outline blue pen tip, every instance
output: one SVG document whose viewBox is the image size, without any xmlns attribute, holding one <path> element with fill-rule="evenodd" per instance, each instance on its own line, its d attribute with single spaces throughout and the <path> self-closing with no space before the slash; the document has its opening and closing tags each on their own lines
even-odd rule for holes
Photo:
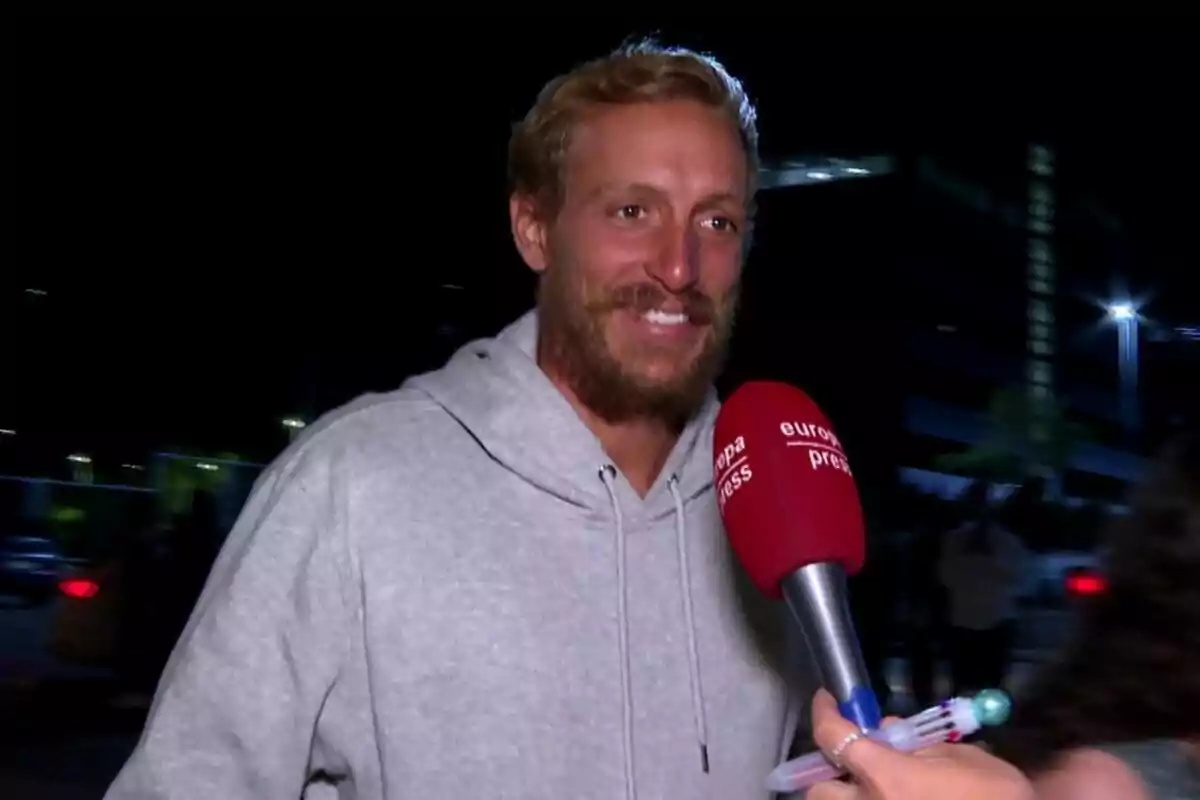
<svg viewBox="0 0 1200 800">
<path fill-rule="evenodd" d="M 981 725 L 988 726 L 995 726 L 1005 724 L 1011 715 L 1012 701 L 1009 695 L 1003 691 L 996 689 L 988 689 L 980 692 L 972 698 L 972 706 L 974 714 Z"/>
<path fill-rule="evenodd" d="M 855 687 L 848 699 L 839 704 L 839 710 L 843 717 L 854 723 L 861 729 L 867 731 L 875 730 L 880 727 L 882 714 L 876 697 L 871 689 L 867 687 Z"/>
</svg>

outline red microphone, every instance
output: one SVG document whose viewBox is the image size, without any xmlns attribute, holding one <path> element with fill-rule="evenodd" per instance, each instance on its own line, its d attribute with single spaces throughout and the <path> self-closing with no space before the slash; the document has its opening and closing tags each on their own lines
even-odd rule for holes
<svg viewBox="0 0 1200 800">
<path fill-rule="evenodd" d="M 714 437 L 714 473 L 720 511 L 731 545 L 753 582 L 769 597 L 784 599 L 798 622 L 828 690 L 837 698 L 842 714 L 865 730 L 878 728 L 882 716 L 864 664 L 849 609 L 845 577 L 859 572 L 865 559 L 865 529 L 860 500 L 844 449 L 823 412 L 804 392 L 788 384 L 764 381 L 744 383 L 723 405 L 717 419 Z"/>
</svg>

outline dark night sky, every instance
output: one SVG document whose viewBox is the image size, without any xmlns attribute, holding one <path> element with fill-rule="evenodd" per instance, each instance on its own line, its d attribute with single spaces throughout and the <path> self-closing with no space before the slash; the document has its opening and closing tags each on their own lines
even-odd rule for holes
<svg viewBox="0 0 1200 800">
<path fill-rule="evenodd" d="M 652 26 L 619 22 L 558 22 L 550 34 L 538 24 L 512 22 L 440 23 L 401 18 L 21 18 L 16 30 L 15 215 L 14 269 L 1 271 L 0 324 L 10 356 L 0 395 L 0 426 L 36 430 L 66 448 L 195 441 L 229 451 L 273 435 L 280 415 L 329 405 L 366 388 L 388 388 L 438 358 L 435 323 L 451 319 L 473 333 L 492 330 L 530 304 L 532 285 L 510 249 L 504 215 L 503 154 L 508 125 L 524 112 L 542 82 L 563 69 Z M 869 29 L 843 21 L 791 19 L 730 32 L 729 24 L 700 30 L 659 25 L 666 39 L 712 49 L 745 79 L 758 100 L 767 154 L 818 152 L 854 154 L 887 150 L 943 153 L 979 174 L 1020 169 L 1019 160 L 988 164 L 987 154 L 1011 151 L 1033 130 L 1050 135 L 1072 151 L 1063 168 L 1076 170 L 1107 206 L 1125 215 L 1152 270 L 1195 260 L 1189 233 L 1196 207 L 1185 187 L 1197 177 L 1183 145 L 1190 142 L 1182 36 L 1012 35 L 998 31 L 964 34 Z M 883 248 L 903 248 L 902 221 L 877 216 Z M 853 282 L 827 280 L 825 292 L 850 292 Z M 1147 273 L 1138 280 L 1154 286 L 1167 278 Z M 23 293 L 29 286 L 49 291 L 44 298 Z"/>
</svg>

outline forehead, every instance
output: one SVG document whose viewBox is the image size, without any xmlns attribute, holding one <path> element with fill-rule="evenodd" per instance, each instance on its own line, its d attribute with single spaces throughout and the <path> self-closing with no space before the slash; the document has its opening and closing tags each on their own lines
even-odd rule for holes
<svg viewBox="0 0 1200 800">
<path fill-rule="evenodd" d="M 587 194 L 608 186 L 649 185 L 675 196 L 726 194 L 746 201 L 748 164 L 736 127 L 719 111 L 691 101 L 669 101 L 653 103 L 606 106 L 587 115 L 574 129 L 566 159 L 566 191 L 568 196 L 578 192 Z"/>
</svg>

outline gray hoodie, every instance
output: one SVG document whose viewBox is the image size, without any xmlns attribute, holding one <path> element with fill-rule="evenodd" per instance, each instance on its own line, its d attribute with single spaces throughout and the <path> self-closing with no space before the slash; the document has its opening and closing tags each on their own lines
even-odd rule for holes
<svg viewBox="0 0 1200 800">
<path fill-rule="evenodd" d="M 140 744 L 106 796 L 111 800 L 241 800 L 332 796 L 391 800 L 684 798 L 721 800 L 767 798 L 763 779 L 783 755 L 799 711 L 763 644 L 781 637 L 774 608 L 756 613 L 723 536 L 712 489 L 711 435 L 717 404 L 714 396 L 680 439 L 655 486 L 643 500 L 612 466 L 599 443 L 535 364 L 536 317 L 531 312 L 495 338 L 467 344 L 440 370 L 411 379 L 396 392 L 361 399 L 319 421 L 262 476 L 222 552 L 163 677 Z"/>
</svg>

